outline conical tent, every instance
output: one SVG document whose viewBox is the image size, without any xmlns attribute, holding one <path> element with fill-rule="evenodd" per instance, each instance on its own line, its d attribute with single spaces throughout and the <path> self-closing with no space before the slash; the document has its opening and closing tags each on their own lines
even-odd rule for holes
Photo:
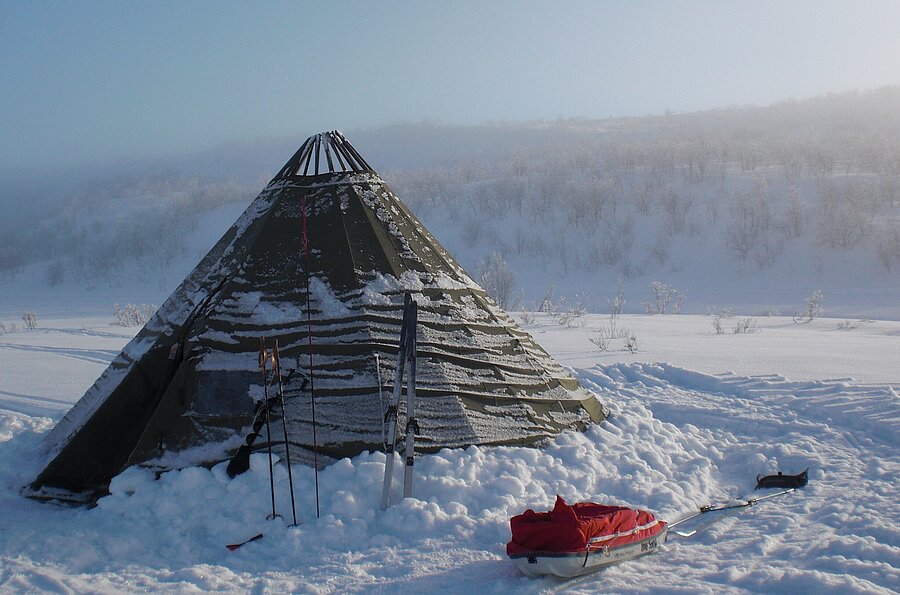
<svg viewBox="0 0 900 595">
<path fill-rule="evenodd" d="M 225 460 L 242 444 L 263 391 L 258 356 L 261 336 L 280 343 L 281 366 L 309 380 L 287 400 L 285 416 L 291 445 L 312 448 L 311 405 L 315 403 L 319 454 L 335 459 L 382 447 L 385 409 L 391 387 L 405 292 L 411 292 L 418 305 L 417 447 L 425 451 L 472 445 L 531 445 L 564 429 L 579 429 L 605 418 L 609 411 L 562 368 L 486 295 L 337 131 L 311 136 L 44 441 L 47 464 L 28 491 L 37 498 L 102 494 L 112 478 L 128 465 L 143 464 L 163 469 Z"/>
</svg>

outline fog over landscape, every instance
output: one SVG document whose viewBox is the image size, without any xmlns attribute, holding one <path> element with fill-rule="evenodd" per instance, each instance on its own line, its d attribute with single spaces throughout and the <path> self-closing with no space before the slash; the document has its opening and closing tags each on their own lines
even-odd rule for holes
<svg viewBox="0 0 900 595">
<path fill-rule="evenodd" d="M 871 2 L 851 8 L 840 2 L 687 3 L 680 6 L 571 2 L 552 12 L 536 4 L 464 2 L 442 7 L 401 1 L 385 8 L 351 1 L 340 6 L 258 11 L 236 3 L 213 10 L 162 3 L 156 8 L 98 4 L 35 11 L 30 4 L 6 3 L 0 31 L 8 42 L 0 66 L 14 84 L 0 88 L 0 299 L 6 317 L 38 300 L 51 309 L 75 289 L 98 309 L 116 301 L 157 303 L 167 295 L 310 133 L 340 128 L 403 199 L 473 275 L 484 278 L 489 261 L 503 272 L 499 298 L 505 305 L 532 309 L 549 292 L 592 311 L 601 311 L 619 283 L 626 287 L 630 312 L 643 311 L 651 282 L 663 283 L 682 293 L 687 313 L 734 307 L 746 313 L 790 312 L 814 291 L 823 291 L 832 314 L 900 318 L 891 296 L 897 286 L 898 93 L 900 44 L 892 26 L 900 17 L 896 3 Z"/>
<path fill-rule="evenodd" d="M 505 275 L 502 287 L 488 287 L 502 305 L 516 309 L 536 308 L 547 293 L 589 311 L 603 312 L 618 283 L 628 288 L 627 312 L 643 312 L 653 281 L 667 284 L 682 294 L 683 312 L 706 313 L 709 308 L 737 308 L 742 314 L 790 313 L 815 291 L 824 291 L 829 312 L 844 316 L 900 319 L 896 296 L 900 283 L 900 88 L 888 87 L 873 91 L 848 93 L 757 108 L 733 108 L 688 114 L 596 120 L 580 119 L 469 127 L 426 123 L 345 132 L 400 196 L 475 277 L 486 277 L 489 263 Z M 121 301 L 158 303 L 170 292 L 294 151 L 297 139 L 281 138 L 263 142 L 234 144 L 180 157 L 132 162 L 112 171 L 74 177 L 54 190 L 40 189 L 40 200 L 25 201 L 30 208 L 10 210 L 5 220 L 0 265 L 8 316 L 29 305 L 22 299 L 56 302 L 51 297 L 78 290 L 102 300 L 112 291 Z M 7 194 L 32 191 L 13 188 Z"/>
</svg>

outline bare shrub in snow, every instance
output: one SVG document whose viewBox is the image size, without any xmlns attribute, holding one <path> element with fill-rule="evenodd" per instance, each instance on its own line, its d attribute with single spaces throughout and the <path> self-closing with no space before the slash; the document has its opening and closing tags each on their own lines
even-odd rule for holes
<svg viewBox="0 0 900 595">
<path fill-rule="evenodd" d="M 625 347 L 629 352 L 633 354 L 637 352 L 638 348 L 638 344 L 636 336 L 632 334 L 628 334 L 625 338 L 624 343 Z"/>
<path fill-rule="evenodd" d="M 648 314 L 652 315 L 657 314 L 665 314 L 671 311 L 672 314 L 680 314 L 684 303 L 685 297 L 683 293 L 676 289 L 664 283 L 657 281 L 650 283 L 651 302 L 645 302 L 645 308 Z"/>
<path fill-rule="evenodd" d="M 872 232 L 872 209 L 869 204 L 870 198 L 870 192 L 866 186 L 859 184 L 853 184 L 849 188 L 843 189 L 828 188 L 821 196 L 821 211 L 819 219 L 818 236 L 820 242 L 824 245 L 834 248 L 850 249 L 855 246 Z"/>
<path fill-rule="evenodd" d="M 538 307 L 538 312 L 554 314 L 556 311 L 556 307 L 554 301 L 555 286 L 549 286 Z"/>
<path fill-rule="evenodd" d="M 46 270 L 46 278 L 47 282 L 51 287 L 55 287 L 61 284 L 64 280 L 65 268 L 61 261 L 56 261 L 49 265 Z"/>
<path fill-rule="evenodd" d="M 534 313 L 527 309 L 521 310 L 520 318 L 524 326 L 525 325 L 532 325 L 535 321 L 535 317 Z"/>
<path fill-rule="evenodd" d="M 462 228 L 462 238 L 466 245 L 471 246 L 476 246 L 480 243 L 483 232 L 483 225 L 480 219 L 475 217 L 469 217 L 464 221 Z"/>
<path fill-rule="evenodd" d="M 608 325 L 597 330 L 595 334 L 587 339 L 596 346 L 599 351 L 604 352 L 609 350 L 615 341 L 622 341 L 622 350 L 627 350 L 634 354 L 637 349 L 637 339 L 633 333 L 626 329 L 618 329 L 614 319 Z"/>
<path fill-rule="evenodd" d="M 823 311 L 822 302 L 824 296 L 822 290 L 817 290 L 806 299 L 803 309 L 794 313 L 793 317 L 794 323 L 808 323 L 822 315 Z"/>
<path fill-rule="evenodd" d="M 114 307 L 116 320 L 115 324 L 126 327 L 135 326 L 142 326 L 150 319 L 156 310 L 156 306 L 148 304 L 126 304 L 124 308 L 117 303 Z"/>
<path fill-rule="evenodd" d="M 0 335 L 6 334 L 7 330 L 4 324 L 0 320 Z"/>
<path fill-rule="evenodd" d="M 805 207 L 801 199 L 798 187 L 795 183 L 790 188 L 787 195 L 787 205 L 776 225 L 777 229 L 789 240 L 798 238 L 802 235 L 805 225 L 807 215 Z"/>
<path fill-rule="evenodd" d="M 685 223 L 694 201 L 692 196 L 682 197 L 673 191 L 669 191 L 663 198 L 661 202 L 663 207 L 664 219 L 664 226 L 667 232 L 671 235 L 679 235 L 685 230 Z"/>
<path fill-rule="evenodd" d="M 606 329 L 601 329 L 597 331 L 593 337 L 588 337 L 589 341 L 595 345 L 599 351 L 604 352 L 608 350 L 610 342 L 610 338 Z"/>
<path fill-rule="evenodd" d="M 577 306 L 565 310 L 564 312 L 559 313 L 556 320 L 560 324 L 570 328 L 574 328 L 580 326 L 584 326 L 586 323 L 580 319 L 587 313 L 583 307 Z"/>
<path fill-rule="evenodd" d="M 478 275 L 480 284 L 502 309 L 507 307 L 512 293 L 515 281 L 515 273 L 509 266 L 499 252 L 493 252 L 489 257 L 478 265 Z"/>
<path fill-rule="evenodd" d="M 569 305 L 563 295 L 556 305 L 557 309 L 554 319 L 556 323 L 570 328 L 574 328 L 580 326 L 587 324 L 581 320 L 587 312 L 587 308 L 584 306 L 583 302 L 579 300 L 575 304 Z"/>
<path fill-rule="evenodd" d="M 650 185 L 646 182 L 639 183 L 633 194 L 633 199 L 636 211 L 642 215 L 646 215 L 650 214 L 653 201 Z"/>
<path fill-rule="evenodd" d="M 35 312 L 31 311 L 25 311 L 22 316 L 22 320 L 24 321 L 25 325 L 29 330 L 34 330 L 37 326 L 37 316 Z"/>
<path fill-rule="evenodd" d="M 623 306 L 626 303 L 623 286 L 620 280 L 617 284 L 617 291 L 615 297 L 609 300 L 608 300 L 610 316 L 610 320 L 614 321 L 621 315 Z"/>
<path fill-rule="evenodd" d="M 711 322 L 716 334 L 724 334 L 724 328 L 722 324 L 722 319 L 729 319 L 735 317 L 732 308 L 724 308 L 720 311 L 717 311 L 715 307 L 709 307 L 708 311 L 711 318 Z"/>
<path fill-rule="evenodd" d="M 722 320 L 722 314 L 718 313 L 711 309 L 710 314 L 711 318 L 711 322 L 716 334 L 723 334 L 724 331 L 721 320 Z"/>
<path fill-rule="evenodd" d="M 744 318 L 739 320 L 738 320 L 734 329 L 734 334 L 749 334 L 759 332 L 759 330 L 756 319 L 752 318 Z"/>
<path fill-rule="evenodd" d="M 755 194 L 744 193 L 736 197 L 736 201 L 730 209 L 731 219 L 726 228 L 726 247 L 742 261 L 746 260 L 749 254 L 761 243 L 771 224 L 771 213 L 769 202 L 768 188 L 765 182 L 761 182 Z"/>
<path fill-rule="evenodd" d="M 667 241 L 661 236 L 660 236 L 654 246 L 650 250 L 649 254 L 660 268 L 665 265 L 669 258 L 669 246 Z"/>
</svg>

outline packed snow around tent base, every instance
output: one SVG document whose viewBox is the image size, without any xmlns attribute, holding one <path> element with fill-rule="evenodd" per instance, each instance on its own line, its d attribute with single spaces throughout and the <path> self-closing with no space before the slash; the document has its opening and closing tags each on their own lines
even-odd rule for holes
<svg viewBox="0 0 900 595">
<path fill-rule="evenodd" d="M 6 334 L 0 342 L 0 590 L 18 592 L 248 591 L 341 592 L 381 591 L 533 593 L 564 588 L 574 592 L 752 592 L 890 593 L 900 590 L 900 455 L 900 400 L 898 396 L 896 323 L 871 322 L 854 329 L 837 329 L 838 320 L 819 320 L 820 327 L 761 320 L 762 332 L 752 335 L 715 335 L 705 320 L 688 317 L 621 317 L 644 340 L 637 354 L 595 351 L 586 337 L 605 317 L 589 317 L 587 327 L 565 328 L 545 320 L 526 329 L 561 363 L 571 366 L 582 385 L 599 393 L 611 405 L 612 417 L 582 434 L 565 432 L 542 449 L 503 447 L 443 451 L 417 459 L 414 499 L 397 502 L 383 514 L 378 509 L 385 455 L 374 452 L 339 461 L 320 472 L 322 516 L 316 520 L 312 469 L 300 466 L 293 468 L 301 527 L 289 528 L 284 520 L 265 521 L 270 506 L 265 455 L 254 455 L 250 472 L 229 481 L 223 465 L 167 472 L 157 480 L 151 471 L 133 467 L 114 479 L 110 492 L 94 509 L 61 507 L 26 500 L 18 492 L 35 474 L 33 451 L 45 433 L 129 338 L 128 331 L 89 320 L 44 321 L 41 329 Z M 526 508 L 549 509 L 558 494 L 571 501 L 591 500 L 643 508 L 668 521 L 707 503 L 745 495 L 754 487 L 756 473 L 795 472 L 810 466 L 810 483 L 805 489 L 725 518 L 688 540 L 669 539 L 655 555 L 627 562 L 570 583 L 523 577 L 505 556 L 510 517 Z M 815 357 L 821 353 L 837 355 L 845 343 L 869 355 L 869 372 L 861 381 Z M 778 376 L 780 349 L 811 354 L 810 359 L 792 361 L 792 380 Z M 286 468 L 277 467 L 278 511 L 290 515 Z M 678 337 L 694 363 L 649 364 L 631 360 L 672 361 L 679 357 L 664 337 Z M 263 532 L 265 537 L 231 553 L 223 546 Z M 865 352 L 883 337 L 890 343 Z M 639 330 L 651 320 L 657 330 Z"/>
</svg>

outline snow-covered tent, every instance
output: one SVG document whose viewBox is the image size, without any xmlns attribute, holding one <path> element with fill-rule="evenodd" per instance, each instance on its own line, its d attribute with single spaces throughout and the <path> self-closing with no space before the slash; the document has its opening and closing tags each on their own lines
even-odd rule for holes
<svg viewBox="0 0 900 595">
<path fill-rule="evenodd" d="M 146 464 L 166 468 L 225 460 L 242 444 L 263 389 L 258 360 L 260 337 L 279 341 L 283 369 L 296 368 L 307 377 L 311 350 L 314 395 L 307 388 L 287 400 L 286 415 L 291 443 L 306 449 L 312 447 L 311 404 L 315 400 L 319 454 L 339 458 L 382 447 L 385 409 L 379 388 L 376 353 L 388 401 L 405 292 L 411 292 L 419 307 L 417 413 L 421 434 L 416 443 L 425 450 L 472 445 L 530 445 L 560 431 L 602 421 L 609 411 L 565 371 L 484 292 L 412 214 L 338 131 L 311 136 L 47 437 L 45 468 L 27 490 L 36 497 L 90 497 L 106 489 L 112 477 L 129 465 Z"/>
</svg>

